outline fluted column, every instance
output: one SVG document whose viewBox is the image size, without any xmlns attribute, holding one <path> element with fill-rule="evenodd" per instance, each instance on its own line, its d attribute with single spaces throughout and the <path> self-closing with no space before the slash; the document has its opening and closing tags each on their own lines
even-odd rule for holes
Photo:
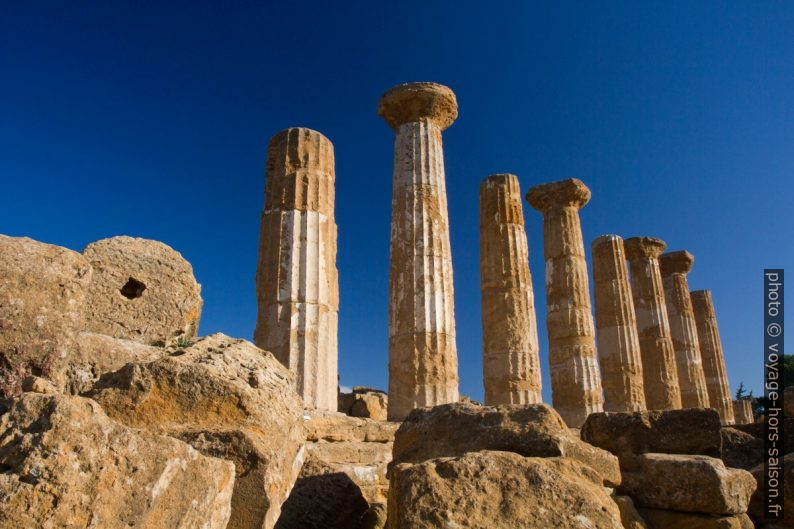
<svg viewBox="0 0 794 529">
<path fill-rule="evenodd" d="M 596 357 L 595 334 L 590 299 L 588 275 L 578 210 L 590 200 L 590 190 L 579 179 L 569 179 L 532 187 L 526 197 L 531 206 L 541 212 L 544 218 L 544 252 L 546 263 L 547 324 L 553 405 L 570 427 L 579 427 L 590 413 L 603 411 L 603 399 L 601 381 Z"/>
<path fill-rule="evenodd" d="M 623 240 L 618 235 L 605 235 L 595 239 L 592 244 L 595 313 L 598 353 L 604 396 L 604 410 L 609 411 L 641 411 L 646 409 L 643 372 L 634 305 L 629 284 Z"/>
<path fill-rule="evenodd" d="M 711 292 L 707 290 L 700 290 L 690 292 L 697 329 L 698 338 L 709 400 L 711 406 L 717 410 L 723 423 L 727 425 L 735 423 L 732 400 L 721 340 L 716 318 Z"/>
<path fill-rule="evenodd" d="M 525 231 L 519 183 L 517 177 L 511 174 L 495 174 L 485 179 L 480 186 L 480 254 L 483 342 L 483 375 L 486 405 L 538 403 L 542 401 L 537 328 L 527 238 Z"/>
<path fill-rule="evenodd" d="M 390 258 L 389 326 L 389 388 L 388 419 L 401 421 L 412 409 L 458 401 L 458 367 L 455 334 L 453 280 L 442 142 L 441 133 L 457 118 L 457 104 L 454 94 L 449 88 L 433 83 L 412 83 L 397 86 L 388 91 L 380 101 L 379 114 L 396 133 L 393 185 Z"/>
<path fill-rule="evenodd" d="M 334 218 L 334 155 L 332 142 L 318 132 L 303 128 L 290 128 L 275 135 L 269 143 L 266 173 L 265 205 L 261 219 L 257 276 L 258 317 L 254 337 L 255 344 L 272 353 L 287 367 L 296 374 L 297 390 L 303 396 L 305 407 L 337 411 L 337 362 L 338 278 L 336 266 L 337 230 Z"/>
<path fill-rule="evenodd" d="M 697 332 L 687 280 L 687 275 L 694 261 L 694 257 L 688 251 L 678 251 L 662 254 L 659 258 L 663 281 L 667 311 L 675 353 L 683 408 L 709 408 L 709 403 L 698 340 Z"/>
<path fill-rule="evenodd" d="M 734 414 L 735 424 L 750 424 L 754 422 L 754 420 L 751 401 L 746 399 L 732 400 Z"/>
<path fill-rule="evenodd" d="M 643 369 L 643 377 L 646 399 L 646 405 L 649 410 L 681 409 L 681 399 L 675 355 L 666 308 L 664 290 L 658 258 L 667 245 L 660 239 L 649 237 L 634 237 L 625 240 L 624 247 L 629 263 L 632 295 L 634 303 Z"/>
</svg>

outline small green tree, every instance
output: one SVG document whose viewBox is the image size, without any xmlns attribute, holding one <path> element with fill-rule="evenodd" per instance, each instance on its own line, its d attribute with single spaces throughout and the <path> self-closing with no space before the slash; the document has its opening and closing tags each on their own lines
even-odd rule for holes
<svg viewBox="0 0 794 529">
<path fill-rule="evenodd" d="M 738 387 L 736 391 L 735 398 L 737 400 L 752 400 L 753 398 L 752 389 L 749 393 L 747 391 L 743 383 L 744 382 L 740 382 Z"/>
</svg>

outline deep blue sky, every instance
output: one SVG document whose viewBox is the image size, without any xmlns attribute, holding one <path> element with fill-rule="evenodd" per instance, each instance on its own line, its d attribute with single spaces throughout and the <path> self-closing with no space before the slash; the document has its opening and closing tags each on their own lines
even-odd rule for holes
<svg viewBox="0 0 794 529">
<path fill-rule="evenodd" d="M 488 3 L 488 9 L 474 9 L 475 2 L 337 2 L 214 3 L 194 2 L 26 2 L 24 7 L 0 6 L 0 231 L 79 249 L 95 239 L 122 234 L 163 240 L 191 261 L 206 300 L 200 330 L 251 338 L 256 316 L 254 280 L 267 139 L 282 128 L 302 125 L 324 132 L 335 144 L 341 294 L 339 364 L 342 384 L 386 387 L 388 258 L 393 134 L 376 114 L 377 99 L 394 83 L 435 80 L 451 87 L 459 98 L 460 118 L 444 135 L 453 249 L 461 391 L 482 398 L 477 191 L 482 178 L 497 171 L 517 173 L 524 190 L 537 183 L 577 176 L 591 187 L 594 197 L 581 213 L 586 245 L 603 233 L 661 236 L 672 249 L 689 249 L 697 259 L 689 280 L 692 289 L 712 289 L 733 389 L 742 381 L 760 393 L 762 372 L 762 268 L 794 266 L 791 211 L 794 201 L 794 4 L 790 2 L 672 2 Z M 539 321 L 545 397 L 549 401 L 541 215 L 524 205 Z"/>
</svg>

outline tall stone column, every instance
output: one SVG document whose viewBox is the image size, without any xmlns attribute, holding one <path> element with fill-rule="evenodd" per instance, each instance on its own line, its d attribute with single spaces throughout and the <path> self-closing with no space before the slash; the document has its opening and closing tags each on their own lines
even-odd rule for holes
<svg viewBox="0 0 794 529">
<path fill-rule="evenodd" d="M 334 218 L 334 155 L 332 143 L 320 133 L 306 128 L 290 128 L 276 134 L 269 143 L 266 173 L 265 205 L 261 219 L 257 276 L 258 317 L 254 337 L 256 345 L 271 352 L 296 375 L 297 388 L 308 408 L 337 411 L 337 364 L 338 278 L 336 265 L 337 229 Z"/>
<path fill-rule="evenodd" d="M 697 331 L 687 280 L 687 275 L 694 261 L 692 254 L 686 251 L 678 251 L 662 254 L 659 258 L 665 294 L 666 305 L 675 352 L 683 408 L 709 408 L 709 403 L 698 340 Z"/>
<path fill-rule="evenodd" d="M 455 334 L 453 279 L 441 132 L 457 118 L 457 103 L 453 92 L 447 87 L 433 83 L 412 83 L 395 86 L 381 98 L 378 113 L 396 133 L 393 184 L 390 257 L 389 326 L 389 388 L 388 419 L 401 421 L 412 409 L 458 401 L 458 367 Z"/>
<path fill-rule="evenodd" d="M 643 377 L 646 399 L 646 405 L 649 410 L 665 410 L 681 408 L 681 399 L 675 355 L 666 308 L 665 298 L 658 257 L 667 245 L 662 240 L 650 237 L 635 237 L 624 240 L 624 248 L 629 262 L 632 294 L 634 303 L 643 369 Z"/>
<path fill-rule="evenodd" d="M 754 419 L 752 409 L 752 405 L 751 400 L 741 399 L 732 401 L 735 420 L 735 424 L 750 424 L 754 422 Z"/>
<path fill-rule="evenodd" d="M 569 179 L 536 186 L 530 189 L 526 197 L 531 206 L 541 212 L 544 218 L 544 252 L 546 263 L 547 324 L 553 405 L 570 427 L 580 427 L 589 414 L 603 410 L 602 385 L 596 357 L 595 334 L 591 309 L 588 275 L 578 210 L 590 200 L 591 192 L 579 179 Z"/>
<path fill-rule="evenodd" d="M 595 239 L 592 244 L 595 315 L 599 362 L 604 392 L 604 410 L 609 411 L 642 411 L 646 409 L 643 372 L 634 305 L 628 278 L 623 239 L 616 235 L 605 235 Z"/>
<path fill-rule="evenodd" d="M 537 329 L 527 238 L 525 231 L 519 183 L 517 177 L 511 174 L 495 174 L 485 179 L 480 186 L 480 257 L 483 340 L 483 375 L 486 405 L 513 404 L 530 404 L 542 402 Z"/>
<path fill-rule="evenodd" d="M 727 425 L 735 423 L 731 392 L 723 352 L 721 340 L 716 318 L 711 292 L 707 290 L 698 290 L 690 293 L 695 319 L 706 384 L 710 405 L 717 410 L 723 423 Z"/>
</svg>

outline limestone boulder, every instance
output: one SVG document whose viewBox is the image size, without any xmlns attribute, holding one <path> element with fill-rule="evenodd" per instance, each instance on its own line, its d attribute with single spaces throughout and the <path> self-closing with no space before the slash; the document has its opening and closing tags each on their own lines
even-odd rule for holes
<svg viewBox="0 0 794 529">
<path fill-rule="evenodd" d="M 613 496 L 614 503 L 615 502 L 619 509 L 621 517 L 621 521 L 624 529 L 650 529 L 643 518 L 639 513 L 630 497 L 629 496 Z"/>
<path fill-rule="evenodd" d="M 0 398 L 20 394 L 22 380 L 29 375 L 48 377 L 59 368 L 72 347 L 75 334 L 82 328 L 86 293 L 92 274 L 91 267 L 83 256 L 65 248 L 35 241 L 28 238 L 17 238 L 0 235 Z"/>
<path fill-rule="evenodd" d="M 485 529 L 521 529 L 576 528 L 622 529 L 621 516 L 617 505 L 606 492 L 597 473 L 570 459 L 525 457 L 511 452 L 483 451 L 460 456 L 432 459 L 416 464 L 400 464 L 393 467 L 388 506 L 388 528 L 393 529 L 427 529 L 450 528 Z"/>
<path fill-rule="evenodd" d="M 277 529 L 357 529 L 374 529 L 384 526 L 387 494 L 389 481 L 386 475 L 387 465 L 391 461 L 392 443 L 397 424 L 352 417 L 339 413 L 313 411 L 308 413 L 306 423 L 309 434 L 306 446 L 306 460 L 293 490 L 283 506 Z"/>
<path fill-rule="evenodd" d="M 725 427 L 721 429 L 722 445 L 722 454 L 721 458 L 726 466 L 750 470 L 762 463 L 764 457 L 763 442 L 762 440 L 751 435 L 731 427 Z"/>
<path fill-rule="evenodd" d="M 785 388 L 783 393 L 784 407 L 784 415 L 791 418 L 794 418 L 794 385 Z"/>
<path fill-rule="evenodd" d="M 200 286 L 196 281 L 191 265 L 180 254 L 164 243 L 147 239 L 118 236 L 91 243 L 83 250 L 83 254 L 94 270 L 88 290 L 85 315 L 86 330 L 151 345 L 169 345 L 195 336 L 198 327 L 202 305 Z"/>
<path fill-rule="evenodd" d="M 783 432 L 784 432 L 782 449 L 784 454 L 794 453 L 794 418 L 785 418 L 782 420 Z M 737 430 L 751 435 L 759 439 L 763 440 L 764 436 L 765 424 L 764 422 L 753 423 L 738 425 L 732 425 L 731 427 Z"/>
<path fill-rule="evenodd" d="M 234 491 L 229 528 L 272 528 L 278 519 L 281 506 L 299 473 L 303 461 L 305 433 L 302 415 L 302 400 L 295 390 L 293 375 L 270 354 L 245 341 L 217 334 L 199 340 L 185 349 L 173 351 L 171 355 L 146 363 L 131 363 L 118 371 L 102 376 L 88 395 L 98 401 L 111 417 L 132 427 L 141 428 L 183 439 L 202 453 L 227 458 L 235 463 L 238 478 Z"/>
<path fill-rule="evenodd" d="M 80 394 L 90 391 L 102 375 L 120 369 L 129 363 L 145 363 L 168 355 L 168 351 L 160 347 L 149 346 L 135 341 L 115 338 L 105 335 L 88 332 L 82 332 L 76 335 L 74 344 L 61 369 L 51 377 L 63 391 L 73 394 Z"/>
<path fill-rule="evenodd" d="M 480 406 L 469 403 L 455 403 L 428 408 L 417 409 L 411 412 L 396 433 L 393 452 L 393 463 L 416 463 L 440 457 L 450 457 L 483 450 L 495 450 L 512 452 L 529 457 L 568 457 L 588 466 L 600 474 L 606 486 L 617 486 L 620 482 L 620 472 L 617 460 L 612 454 L 583 442 L 572 435 L 564 422 L 554 409 L 545 404 L 489 406 Z"/>
<path fill-rule="evenodd" d="M 648 453 L 684 454 L 707 455 L 713 457 L 721 457 L 721 427 L 719 415 L 716 410 L 693 408 L 675 410 L 632 412 L 606 412 L 590 414 L 581 430 L 581 438 L 588 443 L 617 455 L 620 460 L 621 468 L 627 469 L 636 466 L 636 455 Z"/>
<path fill-rule="evenodd" d="M 393 422 L 381 422 L 359 418 L 346 417 L 339 413 L 319 411 L 314 411 L 305 416 L 306 436 L 307 441 L 314 442 L 371 442 L 390 443 L 394 441 L 395 434 L 401 423 Z"/>
<path fill-rule="evenodd" d="M 352 391 L 348 393 L 340 393 L 338 400 L 338 411 L 354 417 L 370 418 L 381 421 L 387 420 L 388 397 L 386 393 L 379 390 L 363 387 L 354 387 Z"/>
<path fill-rule="evenodd" d="M 754 525 L 748 516 L 744 514 L 721 516 L 652 509 L 640 509 L 641 514 L 648 525 L 649 529 L 754 529 Z"/>
<path fill-rule="evenodd" d="M 629 495 L 637 505 L 642 507 L 721 515 L 741 514 L 745 513 L 751 496 L 756 487 L 755 480 L 749 472 L 739 469 L 727 468 L 721 460 L 707 456 L 691 455 L 657 454 L 652 453 L 639 456 L 640 465 L 638 469 L 628 472 L 623 472 L 623 482 L 619 489 L 621 494 Z"/>
<path fill-rule="evenodd" d="M 224 529 L 230 516 L 230 502 L 235 478 L 233 464 L 202 455 L 187 444 L 172 438 L 126 427 L 108 418 L 96 402 L 80 397 L 23 393 L 0 419 L 0 525 L 5 528 L 44 528 L 93 527 L 107 529 L 137 528 L 144 529 Z"/>
<path fill-rule="evenodd" d="M 784 519 L 777 521 L 778 525 L 782 527 L 794 527 L 794 482 L 794 454 L 788 454 L 778 461 L 781 468 L 779 472 L 778 477 L 784 485 L 782 489 L 782 497 L 783 511 L 785 515 Z M 773 527 L 776 521 L 770 520 L 763 520 L 765 512 L 765 485 L 763 463 L 753 469 L 752 473 L 757 485 L 756 491 L 753 495 L 748 510 L 749 515 L 760 524 L 766 523 Z"/>
</svg>

